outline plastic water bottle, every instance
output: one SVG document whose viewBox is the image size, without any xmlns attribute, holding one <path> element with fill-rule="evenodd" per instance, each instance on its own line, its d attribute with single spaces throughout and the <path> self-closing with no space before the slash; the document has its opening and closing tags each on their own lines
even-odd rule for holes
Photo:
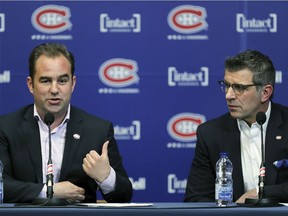
<svg viewBox="0 0 288 216">
<path fill-rule="evenodd" d="M 3 205 L 4 192 L 3 183 L 3 176 L 2 178 L 3 170 L 3 165 L 1 161 L 0 162 L 0 205 Z"/>
<path fill-rule="evenodd" d="M 215 191 L 215 197 L 216 205 L 220 207 L 225 207 L 231 205 L 233 201 L 233 182 L 232 177 L 233 167 L 232 163 L 228 157 L 228 153 L 224 152 L 220 153 L 220 159 L 217 161 L 216 166 L 216 170 Z"/>
</svg>

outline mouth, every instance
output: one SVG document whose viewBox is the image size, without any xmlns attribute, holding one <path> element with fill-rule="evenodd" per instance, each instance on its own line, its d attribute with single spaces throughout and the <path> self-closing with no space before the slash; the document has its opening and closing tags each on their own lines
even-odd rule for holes
<svg viewBox="0 0 288 216">
<path fill-rule="evenodd" d="M 230 105 L 228 104 L 229 111 L 230 110 L 234 110 L 239 108 L 239 106 L 234 105 Z"/>
<path fill-rule="evenodd" d="M 61 99 L 59 98 L 50 98 L 52 99 L 48 99 L 48 103 L 52 105 L 58 105 L 61 101 Z"/>
</svg>

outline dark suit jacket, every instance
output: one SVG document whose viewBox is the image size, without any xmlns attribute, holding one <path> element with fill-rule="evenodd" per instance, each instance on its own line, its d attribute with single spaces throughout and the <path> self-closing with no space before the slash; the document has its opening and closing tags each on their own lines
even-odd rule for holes
<svg viewBox="0 0 288 216">
<path fill-rule="evenodd" d="M 235 201 L 244 194 L 244 188 L 242 168 L 241 164 L 240 141 L 240 132 L 238 128 L 236 119 L 231 118 L 230 114 L 226 113 L 218 118 L 204 123 L 198 126 L 197 131 L 197 141 L 195 153 L 188 179 L 184 201 L 193 201 L 198 202 L 211 201 L 215 201 L 215 181 L 216 175 L 215 167 L 216 163 L 219 158 L 219 153 L 223 151 L 229 153 L 229 157 L 233 164 L 233 192 L 234 190 L 233 200 Z M 272 162 L 284 159 L 288 159 L 288 109 L 278 104 L 272 103 L 270 119 L 268 123 L 265 143 L 266 169 L 266 180 L 264 190 L 266 197 L 276 197 L 282 202 L 288 202 L 288 168 L 276 169 Z"/>
<path fill-rule="evenodd" d="M 33 105 L 29 105 L 13 113 L 6 115 L 0 117 L 0 158 L 4 165 L 4 202 L 11 202 L 15 203 L 26 202 L 30 202 L 38 196 L 43 187 L 41 150 L 39 130 L 37 121 L 33 116 Z M 59 181 L 69 181 L 85 189 L 85 200 L 82 202 L 96 202 L 97 183 L 85 173 L 82 167 L 83 159 L 90 150 L 95 150 L 101 154 L 102 146 L 106 140 L 110 140 L 108 148 L 108 153 L 110 164 L 114 169 L 116 173 L 116 187 L 114 191 L 105 195 L 103 194 L 105 200 L 109 202 L 130 202 L 132 195 L 132 186 L 124 169 L 122 162 L 114 136 L 114 131 L 111 123 L 99 118 L 88 114 L 81 110 L 71 106 L 70 119 L 67 124 L 67 129 L 65 146 L 62 167 Z M 81 139 L 75 139 L 72 134 L 79 134 Z"/>
</svg>

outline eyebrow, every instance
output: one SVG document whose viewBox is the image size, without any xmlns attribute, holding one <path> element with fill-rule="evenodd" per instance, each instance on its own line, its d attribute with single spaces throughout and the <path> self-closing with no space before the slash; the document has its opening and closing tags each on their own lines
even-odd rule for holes
<svg viewBox="0 0 288 216">
<path fill-rule="evenodd" d="M 223 82 L 228 84 L 231 85 L 244 85 L 244 86 L 248 84 L 235 83 L 231 84 L 231 83 L 225 80 L 223 80 Z"/>
<path fill-rule="evenodd" d="M 56 78 L 59 79 L 68 77 L 69 79 L 69 74 L 62 74 L 64 75 L 60 75 L 60 76 Z M 48 76 L 42 76 L 38 79 L 52 79 L 52 77 Z"/>
</svg>

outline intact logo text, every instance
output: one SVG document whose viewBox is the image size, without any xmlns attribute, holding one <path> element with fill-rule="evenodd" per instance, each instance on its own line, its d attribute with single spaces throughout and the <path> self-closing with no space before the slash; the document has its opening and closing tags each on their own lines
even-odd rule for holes
<svg viewBox="0 0 288 216">
<path fill-rule="evenodd" d="M 0 32 L 4 32 L 5 30 L 5 14 L 4 13 L 0 13 Z"/>
<path fill-rule="evenodd" d="M 170 87 L 177 86 L 208 86 L 209 84 L 209 71 L 208 67 L 201 67 L 199 72 L 189 72 L 185 71 L 183 72 L 179 72 L 176 67 L 169 67 L 168 70 L 168 86 L 172 86 Z"/>
<path fill-rule="evenodd" d="M 249 32 L 254 33 L 276 33 L 277 31 L 277 14 L 273 13 L 270 13 L 268 17 L 266 19 L 248 18 L 244 15 L 246 14 L 238 13 L 236 16 L 237 21 L 237 26 L 236 28 L 239 33 Z"/>
<path fill-rule="evenodd" d="M 10 83 L 11 82 L 10 78 L 11 76 L 10 75 L 10 71 L 8 70 L 3 70 L 5 71 L 1 74 L 0 72 L 0 83 Z"/>
<path fill-rule="evenodd" d="M 184 180 L 178 179 L 178 177 L 174 174 L 169 174 L 168 177 L 168 185 L 167 183 L 168 187 L 168 193 L 170 194 L 174 194 L 178 193 L 181 194 L 185 193 L 185 191 L 187 183 L 187 179 L 182 179 Z"/>
<path fill-rule="evenodd" d="M 116 125 L 114 126 L 114 130 L 115 138 L 118 140 L 140 140 L 141 136 L 141 122 L 138 120 L 133 120 L 131 125 L 126 126 L 122 126 Z"/>
<path fill-rule="evenodd" d="M 100 14 L 100 32 L 104 33 L 111 32 L 117 33 L 118 32 L 130 32 L 137 33 L 141 32 L 141 15 L 139 14 L 132 14 L 132 18 L 128 19 L 115 18 L 111 18 L 107 13 L 102 13 L 104 14 Z"/>
</svg>

